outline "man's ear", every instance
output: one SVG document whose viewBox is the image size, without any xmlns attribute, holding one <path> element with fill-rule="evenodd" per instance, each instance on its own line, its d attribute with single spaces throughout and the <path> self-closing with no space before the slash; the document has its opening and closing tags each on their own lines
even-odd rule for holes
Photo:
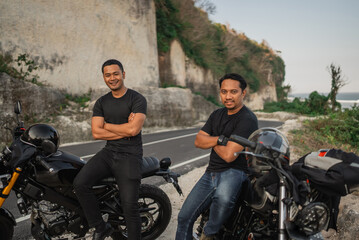
<svg viewBox="0 0 359 240">
<path fill-rule="evenodd" d="M 123 79 L 125 79 L 125 72 L 122 73 L 123 77 L 122 75 Z"/>
<path fill-rule="evenodd" d="M 243 97 L 245 97 L 247 90 L 246 89 L 242 91 Z"/>
</svg>

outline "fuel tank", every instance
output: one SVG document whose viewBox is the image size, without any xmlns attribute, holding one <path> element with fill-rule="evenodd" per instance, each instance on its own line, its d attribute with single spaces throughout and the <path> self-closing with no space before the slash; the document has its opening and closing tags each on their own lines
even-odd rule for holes
<svg viewBox="0 0 359 240">
<path fill-rule="evenodd" d="M 86 163 L 86 162 L 77 156 L 71 154 L 63 151 L 58 150 L 55 154 L 46 159 L 47 163 L 52 167 L 52 171 L 42 168 L 37 170 L 35 174 L 38 182 L 51 187 L 55 187 L 72 185 L 74 179 L 77 174 Z"/>
</svg>

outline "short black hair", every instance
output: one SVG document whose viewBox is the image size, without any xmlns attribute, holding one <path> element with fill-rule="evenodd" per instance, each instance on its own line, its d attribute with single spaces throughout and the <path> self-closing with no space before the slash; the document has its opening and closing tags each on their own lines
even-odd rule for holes
<svg viewBox="0 0 359 240">
<path fill-rule="evenodd" d="M 242 90 L 243 92 L 247 86 L 247 84 L 244 78 L 240 75 L 236 73 L 228 73 L 230 74 L 225 74 L 224 76 L 219 79 L 219 87 L 221 87 L 222 82 L 226 79 L 230 79 L 235 80 L 240 82 L 240 87 Z"/>
<path fill-rule="evenodd" d="M 104 73 L 104 68 L 105 66 L 114 65 L 118 65 L 120 68 L 123 74 L 124 71 L 123 66 L 121 62 L 115 59 L 108 59 L 110 60 L 105 61 L 102 66 L 102 73 Z"/>
</svg>

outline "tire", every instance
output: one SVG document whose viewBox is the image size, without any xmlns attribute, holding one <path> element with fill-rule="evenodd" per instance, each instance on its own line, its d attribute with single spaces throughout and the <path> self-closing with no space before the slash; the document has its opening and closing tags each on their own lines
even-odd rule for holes
<svg viewBox="0 0 359 240">
<path fill-rule="evenodd" d="M 11 240 L 13 236 L 14 231 L 14 227 L 13 224 L 10 219 L 9 219 L 2 215 L 0 215 L 0 239 L 3 240 Z"/>
<path fill-rule="evenodd" d="M 164 191 L 159 188 L 155 186 L 146 184 L 142 184 L 140 187 L 139 196 L 139 204 L 140 208 L 154 208 L 156 209 L 141 213 L 142 229 L 142 240 L 152 240 L 156 239 L 164 232 L 170 221 L 172 210 L 171 203 L 168 197 Z M 126 230 L 127 229 L 123 229 L 123 231 L 115 231 L 111 237 L 115 240 L 122 240 L 127 239 Z"/>
</svg>

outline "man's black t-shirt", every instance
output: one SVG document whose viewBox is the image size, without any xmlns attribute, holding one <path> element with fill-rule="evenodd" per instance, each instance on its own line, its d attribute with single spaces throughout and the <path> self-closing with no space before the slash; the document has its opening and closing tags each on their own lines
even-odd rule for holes
<svg viewBox="0 0 359 240">
<path fill-rule="evenodd" d="M 228 110 L 225 108 L 221 108 L 214 111 L 210 116 L 206 123 L 201 130 L 207 133 L 212 136 L 218 136 L 223 135 L 230 138 L 230 135 L 235 134 L 242 137 L 247 138 L 249 137 L 251 133 L 258 129 L 258 123 L 257 118 L 253 112 L 249 110 L 245 105 L 236 113 L 228 116 Z M 218 156 L 216 152 L 212 149 L 209 164 L 206 171 L 213 172 L 220 172 L 225 170 L 231 168 L 239 169 L 247 172 L 247 165 L 246 160 L 244 155 L 239 155 L 236 160 L 230 163 L 225 162 L 222 158 Z"/>
<path fill-rule="evenodd" d="M 118 98 L 113 97 L 112 92 L 109 93 L 99 98 L 96 102 L 93 109 L 93 116 L 97 116 L 104 117 L 104 121 L 107 123 L 116 124 L 122 124 L 128 122 L 128 118 L 131 112 L 136 113 L 141 113 L 146 114 L 147 110 L 147 102 L 145 98 L 139 93 L 131 89 L 127 89 L 127 92 L 122 97 Z M 115 140 L 108 140 L 106 146 L 107 149 L 114 151 L 125 152 L 135 154 L 143 154 L 142 145 L 142 138 L 141 133 L 133 137 L 126 138 Z"/>
</svg>

